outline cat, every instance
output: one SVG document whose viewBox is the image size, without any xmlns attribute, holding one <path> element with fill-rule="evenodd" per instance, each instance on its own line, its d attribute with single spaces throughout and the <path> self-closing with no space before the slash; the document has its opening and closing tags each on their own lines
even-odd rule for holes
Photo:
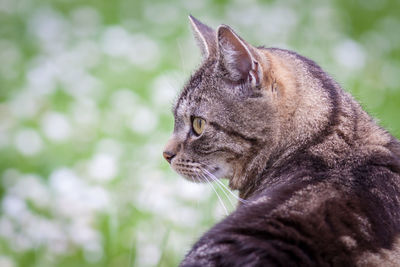
<svg viewBox="0 0 400 267">
<path fill-rule="evenodd" d="M 400 266 L 400 142 L 375 122 L 348 93 L 314 62 L 294 52 L 276 48 L 254 47 L 244 40 L 229 26 L 221 24 L 216 31 L 189 15 L 194 35 L 203 55 L 203 62 L 190 78 L 180 94 L 173 109 L 175 121 L 173 134 L 166 146 L 163 155 L 177 173 L 195 183 L 227 177 L 231 189 L 238 190 L 241 201 L 233 212 L 201 237 L 184 258 L 180 266 Z"/>
</svg>

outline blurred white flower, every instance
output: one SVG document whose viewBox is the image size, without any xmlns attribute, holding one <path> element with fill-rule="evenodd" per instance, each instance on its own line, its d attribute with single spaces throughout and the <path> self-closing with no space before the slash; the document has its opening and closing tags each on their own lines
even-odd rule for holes
<svg viewBox="0 0 400 267">
<path fill-rule="evenodd" d="M 80 37 L 86 37 L 89 35 L 94 35 L 98 30 L 99 29 L 101 20 L 100 15 L 94 8 L 87 6 L 83 6 L 85 7 L 80 7 L 72 11 L 71 17 L 72 23 L 72 30 L 73 28 L 75 34 Z"/>
<path fill-rule="evenodd" d="M 1 182 L 4 188 L 6 188 L 10 187 L 18 182 L 20 176 L 20 172 L 18 170 L 11 168 L 10 169 L 6 169 L 2 174 L 2 177 Z"/>
<path fill-rule="evenodd" d="M 85 258 L 88 262 L 93 263 L 97 262 L 102 259 L 104 252 L 103 254 L 103 249 L 102 244 L 99 243 L 101 242 L 88 242 L 88 243 L 84 245 L 84 256 Z"/>
<path fill-rule="evenodd" d="M 65 197 L 61 192 L 65 192 L 68 186 L 59 186 L 60 181 L 58 181 L 58 191 L 53 196 L 52 202 L 48 201 L 50 197 L 48 190 L 37 175 L 30 174 L 26 174 L 16 177 L 17 173 L 13 170 L 9 170 L 2 176 L 7 176 L 8 178 L 15 177 L 16 179 L 15 183 L 7 188 L 7 194 L 2 202 L 2 210 L 4 215 L 0 219 L 0 236 L 6 238 L 12 248 L 16 251 L 26 251 L 38 246 L 45 246 L 52 252 L 57 254 L 66 252 L 68 248 L 68 240 L 70 238 L 65 231 L 64 226 L 65 222 L 60 223 L 59 218 L 47 219 L 27 208 L 25 200 L 30 200 L 43 209 L 46 208 L 43 204 L 52 205 L 55 210 L 59 208 L 57 199 Z M 65 170 L 61 170 L 52 177 L 60 179 L 74 175 Z M 72 216 L 72 221 L 78 219 Z M 88 209 L 86 209 L 84 214 L 88 213 Z M 75 210 L 68 206 L 69 210 Z M 77 205 L 77 203 L 68 203 L 73 204 Z M 45 198 L 45 203 L 42 202 Z"/>
<path fill-rule="evenodd" d="M 64 141 L 70 137 L 71 131 L 71 127 L 69 122 L 66 116 L 60 113 L 54 112 L 47 112 L 43 117 L 41 121 L 41 124 L 42 130 L 46 136 L 48 138 L 51 140 L 56 142 L 60 142 Z"/>
<path fill-rule="evenodd" d="M 202 184 L 190 182 L 181 177 L 175 179 L 173 184 L 172 185 L 176 190 L 176 194 L 181 198 L 186 201 L 190 201 L 195 202 L 204 201 L 208 200 L 213 192 L 211 188 L 205 183 Z M 234 197 L 229 196 L 232 198 Z"/>
<path fill-rule="evenodd" d="M 96 154 L 92 159 L 89 164 L 88 168 L 90 176 L 95 179 L 101 181 L 107 181 L 113 178 L 114 178 L 118 171 L 118 168 L 116 160 L 114 156 L 110 154 L 102 153 L 100 154 Z"/>
<path fill-rule="evenodd" d="M 54 170 L 50 176 L 49 181 L 52 190 L 54 190 L 54 212 L 60 215 L 72 218 L 79 219 L 92 218 L 96 211 L 103 211 L 108 207 L 110 202 L 108 192 L 99 186 L 90 186 L 73 171 L 70 169 L 64 167 L 59 169 Z"/>
<path fill-rule="evenodd" d="M 34 10 L 33 15 L 29 20 L 27 24 L 29 28 L 28 29 L 33 35 L 33 36 L 37 37 L 41 44 L 41 48 L 46 51 L 53 53 L 59 52 L 64 50 L 66 43 L 69 38 L 70 28 L 67 22 L 60 13 L 48 7 L 42 7 Z"/>
<path fill-rule="evenodd" d="M 109 193 L 103 188 L 99 186 L 91 186 L 86 189 L 86 203 L 85 205 L 92 210 L 97 212 L 101 211 L 105 212 L 107 207 L 109 207 L 110 201 Z"/>
<path fill-rule="evenodd" d="M 383 57 L 386 55 L 392 50 L 395 45 L 395 42 L 393 42 L 387 38 L 387 35 L 382 34 L 382 32 L 378 30 L 370 30 L 362 35 L 360 38 L 360 43 L 362 43 L 365 48 L 366 51 L 374 51 L 376 56 L 384 58 Z"/>
<path fill-rule="evenodd" d="M 24 200 L 17 196 L 11 194 L 4 196 L 2 203 L 2 208 L 3 212 L 11 217 L 17 218 L 26 212 L 27 208 L 25 203 Z"/>
<path fill-rule="evenodd" d="M 171 212 L 174 210 L 174 206 L 176 203 L 176 199 L 172 197 L 174 194 L 174 188 L 167 186 L 167 182 L 162 179 L 163 177 L 162 173 L 158 170 L 154 170 L 143 168 L 136 168 L 135 179 L 140 182 L 140 189 L 135 196 L 135 203 L 138 209 L 142 209 L 146 211 L 149 211 L 162 216 Z"/>
<path fill-rule="evenodd" d="M 108 27 L 103 33 L 101 43 L 104 53 L 110 56 L 119 58 L 127 59 L 133 64 L 146 69 L 153 69 L 158 66 L 160 59 L 160 50 L 157 43 L 144 34 L 136 34 L 134 35 L 129 33 L 123 28 L 119 26 Z"/>
<path fill-rule="evenodd" d="M 198 211 L 198 209 L 193 208 L 185 206 L 186 205 L 182 205 L 178 208 L 173 210 L 170 210 L 170 212 L 166 218 L 168 219 L 175 224 L 187 227 L 191 227 L 193 225 L 198 225 L 201 221 L 201 215 Z"/>
<path fill-rule="evenodd" d="M 156 137 L 154 139 L 153 143 L 149 143 L 147 144 L 142 146 L 136 153 L 140 153 L 140 157 L 145 160 L 156 164 L 162 162 L 164 164 L 165 160 L 162 156 L 162 152 L 165 146 L 165 143 L 161 143 L 156 141 L 157 140 L 161 140 Z"/>
<path fill-rule="evenodd" d="M 225 209 L 219 201 L 213 203 L 213 214 L 216 221 L 219 221 L 225 218 L 226 216 L 226 211 Z M 229 213 L 229 208 L 227 208 L 228 210 Z"/>
<path fill-rule="evenodd" d="M 99 119 L 99 109 L 96 104 L 92 99 L 85 97 L 83 97 L 78 99 L 71 104 L 71 110 L 73 121 L 81 125 L 79 126 L 82 127 L 87 126 L 94 127 L 98 123 Z"/>
<path fill-rule="evenodd" d="M 62 85 L 63 90 L 67 93 L 77 98 L 85 98 L 87 97 L 96 98 L 101 95 L 102 89 L 102 85 L 101 81 L 97 78 L 91 75 L 77 65 L 72 64 L 69 68 L 65 67 L 63 69 L 62 75 L 59 75 L 58 78 Z"/>
<path fill-rule="evenodd" d="M 96 42 L 92 40 L 88 39 L 84 39 L 76 45 L 77 46 L 72 49 L 74 49 L 74 53 L 78 55 L 80 59 L 80 65 L 81 67 L 90 68 L 95 67 L 100 62 L 101 58 L 101 50 Z"/>
<path fill-rule="evenodd" d="M 135 132 L 141 134 L 147 134 L 153 131 L 156 127 L 158 123 L 158 116 L 152 111 L 148 108 L 144 106 L 141 106 L 136 109 L 132 119 L 130 123 L 130 128 Z"/>
<path fill-rule="evenodd" d="M 33 216 L 24 223 L 24 232 L 31 242 L 37 246 L 41 245 L 48 246 L 50 250 L 56 253 L 65 253 L 67 248 L 67 238 L 63 230 L 61 225 L 56 221 L 47 219 L 48 218 L 42 218 L 38 216 Z"/>
<path fill-rule="evenodd" d="M 395 64 L 394 62 L 388 61 L 382 66 L 381 73 L 381 75 L 383 79 L 384 86 L 391 89 L 396 90 L 399 88 L 400 84 L 400 74 L 399 76 L 400 70 L 400 64 Z"/>
<path fill-rule="evenodd" d="M 63 167 L 55 170 L 50 174 L 49 181 L 51 188 L 56 191 L 55 192 L 58 196 L 58 194 L 65 195 L 72 195 L 80 191 L 82 186 L 82 182 L 76 174 L 75 172 L 68 168 Z"/>
<path fill-rule="evenodd" d="M 121 143 L 114 139 L 108 138 L 104 138 L 106 139 L 101 139 L 98 143 L 97 147 L 96 148 L 97 152 L 100 153 L 104 154 L 105 153 L 111 155 L 116 159 L 120 158 L 120 157 L 123 153 L 123 147 Z"/>
<path fill-rule="evenodd" d="M 4 255 L 0 256 L 0 267 L 12 267 L 16 266 L 16 265 L 13 259 Z"/>
<path fill-rule="evenodd" d="M 144 12 L 144 16 L 145 14 L 147 20 L 151 21 L 153 23 L 157 23 L 163 26 L 167 25 L 171 23 L 174 23 L 179 17 L 178 15 L 180 11 L 176 5 L 172 5 L 167 2 L 163 3 L 159 2 L 152 3 L 148 2 L 144 2 L 148 4 L 146 6 L 145 4 Z M 156 16 L 153 14 L 164 14 L 161 16 Z M 189 1 L 184 1 L 187 2 Z"/>
<path fill-rule="evenodd" d="M 14 43 L 8 40 L 0 39 L 0 59 L 4 64 L 0 64 L 0 75 L 8 79 L 13 79 L 17 77 L 18 73 L 18 68 L 15 66 L 20 62 L 21 58 L 21 53 L 18 46 Z M 0 10 L 1 8 L 1 0 L 0 1 Z"/>
<path fill-rule="evenodd" d="M 269 40 L 280 38 L 283 42 L 290 32 L 296 25 L 298 17 L 295 11 L 287 6 L 277 2 L 268 6 L 260 6 L 249 4 L 244 1 L 236 1 L 236 3 L 230 6 L 227 10 L 228 18 L 232 21 L 247 28 L 258 27 L 257 35 L 261 42 L 266 42 L 265 36 L 268 36 Z"/>
<path fill-rule="evenodd" d="M 41 102 L 39 98 L 35 93 L 30 90 L 25 89 L 21 89 L 8 103 L 10 112 L 16 117 L 21 118 L 31 118 L 35 117 L 40 107 L 40 102 Z"/>
<path fill-rule="evenodd" d="M 72 224 L 71 224 L 68 230 L 69 231 L 69 235 L 67 236 L 70 236 L 73 242 L 81 246 L 91 245 L 92 243 L 96 243 L 100 241 L 100 236 L 98 232 L 85 222 L 84 222 L 77 220 Z"/>
<path fill-rule="evenodd" d="M 32 65 L 27 71 L 28 89 L 35 95 L 47 95 L 55 91 L 56 87 L 56 79 L 59 72 L 59 66 L 51 59 L 40 56 L 33 60 Z"/>
<path fill-rule="evenodd" d="M 334 48 L 334 52 L 335 60 L 340 64 L 350 70 L 358 70 L 364 67 L 365 63 L 365 53 L 363 47 L 355 41 L 347 39 L 337 44 Z"/>
<path fill-rule="evenodd" d="M 135 34 L 132 39 L 134 45 L 134 49 L 133 53 L 129 54 L 128 57 L 132 63 L 142 68 L 150 70 L 154 69 L 158 66 L 160 59 L 160 50 L 158 44 L 147 36 L 143 34 Z"/>
<path fill-rule="evenodd" d="M 142 243 L 137 246 L 136 247 L 137 250 L 135 255 L 137 255 L 136 260 L 136 266 L 141 266 L 145 267 L 150 266 L 155 266 L 159 260 L 161 253 L 160 247 L 154 244 L 146 243 Z"/>
<path fill-rule="evenodd" d="M 8 193 L 9 192 L 19 197 L 24 200 L 30 200 L 34 203 L 39 207 L 43 208 L 48 206 L 50 202 L 50 193 L 48 189 L 41 180 L 41 178 L 34 174 L 26 174 L 21 176 L 20 176 L 13 186 L 8 189 Z M 26 189 L 29 188 L 29 190 Z"/>
<path fill-rule="evenodd" d="M 6 239 L 13 239 L 15 235 L 15 229 L 14 224 L 9 216 L 1 216 L 0 219 L 0 236 Z"/>
<path fill-rule="evenodd" d="M 10 145 L 12 136 L 11 131 L 12 133 L 12 128 L 15 126 L 16 122 L 11 114 L 10 108 L 4 103 L 5 104 L 0 104 L 0 149 L 2 148 Z"/>
<path fill-rule="evenodd" d="M 101 130 L 105 132 L 107 135 L 114 136 L 119 136 L 126 125 L 125 126 L 126 120 L 126 118 L 116 111 L 112 109 L 113 110 L 107 110 L 103 111 L 101 125 L 100 123 Z"/>
<path fill-rule="evenodd" d="M 152 222 L 145 223 L 141 222 L 136 227 L 136 231 L 133 236 L 129 236 L 135 238 L 136 248 L 136 255 L 138 255 L 136 258 L 135 266 L 155 266 L 158 261 L 161 254 L 161 250 L 160 246 L 167 231 L 164 225 L 157 225 Z"/>
<path fill-rule="evenodd" d="M 43 143 L 41 138 L 37 132 L 35 130 L 27 128 L 25 128 L 20 130 L 16 133 L 14 143 L 17 150 L 22 154 L 26 156 L 32 156 L 38 153 L 42 150 L 43 146 Z"/>
<path fill-rule="evenodd" d="M 104 34 L 103 32 L 101 43 L 103 51 L 107 54 L 111 56 L 115 56 L 122 57 L 131 52 L 132 47 L 130 34 L 123 28 L 119 26 L 113 26 L 105 29 Z"/>
<path fill-rule="evenodd" d="M 24 233 L 19 233 L 18 231 L 10 243 L 13 250 L 17 252 L 24 252 L 28 250 L 33 249 L 35 245 L 31 239 Z"/>
<path fill-rule="evenodd" d="M 181 90 L 184 78 L 182 73 L 176 72 L 170 72 L 157 77 L 154 81 L 152 85 L 152 99 L 155 107 L 162 109 L 166 112 L 170 112 L 169 106 L 172 106 L 174 98 L 176 97 L 177 92 Z"/>
<path fill-rule="evenodd" d="M 111 95 L 110 102 L 113 111 L 122 115 L 132 116 L 133 115 L 138 104 L 138 96 L 131 90 L 123 88 L 124 89 L 119 89 L 117 90 Z"/>
</svg>

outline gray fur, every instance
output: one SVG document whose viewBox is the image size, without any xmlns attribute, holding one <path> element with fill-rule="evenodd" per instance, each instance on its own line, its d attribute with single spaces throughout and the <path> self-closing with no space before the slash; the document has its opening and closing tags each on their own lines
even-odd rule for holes
<svg viewBox="0 0 400 267">
<path fill-rule="evenodd" d="M 185 178 L 195 181 L 204 181 L 204 169 L 219 178 L 229 179 L 230 187 L 239 191 L 241 197 L 249 201 L 202 237 L 183 262 L 181 266 L 269 266 L 292 262 L 299 265 L 369 265 L 399 263 L 400 213 L 400 146 L 398 140 L 383 129 L 364 111 L 358 103 L 312 61 L 290 51 L 272 48 L 255 48 L 243 40 L 227 26 L 221 26 L 217 32 L 219 49 L 208 55 L 201 66 L 192 76 L 181 93 L 174 108 L 175 123 L 174 132 L 165 150 L 173 156 L 170 166 Z M 205 130 L 201 136 L 194 135 L 191 126 L 192 117 L 200 117 L 206 120 Z M 236 56 L 244 51 L 237 39 L 251 52 L 246 56 Z M 201 36 L 209 42 L 217 42 L 217 37 Z M 301 242 L 305 242 L 307 249 L 301 246 Z M 372 255 L 370 261 L 366 255 Z"/>
</svg>

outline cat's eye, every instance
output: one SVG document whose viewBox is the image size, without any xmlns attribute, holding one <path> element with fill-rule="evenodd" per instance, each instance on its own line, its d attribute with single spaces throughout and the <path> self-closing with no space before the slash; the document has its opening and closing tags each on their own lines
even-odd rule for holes
<svg viewBox="0 0 400 267">
<path fill-rule="evenodd" d="M 199 136 L 200 135 L 201 135 L 204 130 L 205 124 L 206 123 L 204 119 L 198 117 L 194 117 L 192 121 L 192 127 L 195 134 Z"/>
</svg>

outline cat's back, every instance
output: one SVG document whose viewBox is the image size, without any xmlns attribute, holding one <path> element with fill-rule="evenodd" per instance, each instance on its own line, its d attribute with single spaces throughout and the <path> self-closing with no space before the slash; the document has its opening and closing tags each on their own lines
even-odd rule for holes
<svg viewBox="0 0 400 267">
<path fill-rule="evenodd" d="M 259 191 L 237 210 L 202 237 L 187 256 L 181 266 L 206 266 L 211 262 L 217 266 L 398 266 L 400 259 L 400 225 L 400 178 L 398 170 L 398 157 L 397 153 L 387 154 L 375 150 L 376 154 L 352 156 L 356 157 L 350 165 L 334 168 L 313 170 L 309 162 L 293 166 L 286 166 L 285 171 L 278 172 L 285 182 Z M 396 148 L 400 144 L 396 141 L 389 147 Z"/>
</svg>

